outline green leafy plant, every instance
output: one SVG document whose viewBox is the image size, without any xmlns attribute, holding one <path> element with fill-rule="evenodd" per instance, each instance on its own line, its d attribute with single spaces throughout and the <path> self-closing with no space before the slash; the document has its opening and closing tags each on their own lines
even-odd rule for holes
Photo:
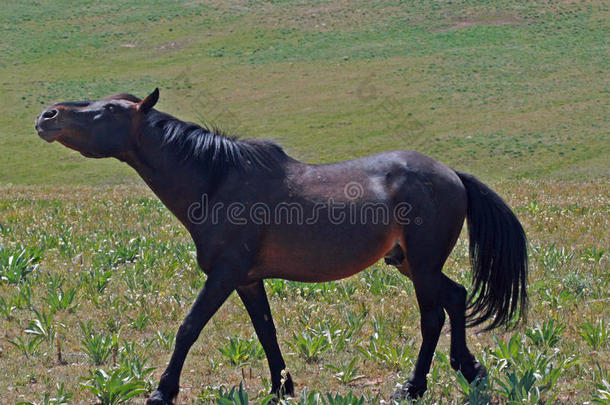
<svg viewBox="0 0 610 405">
<path fill-rule="evenodd" d="M 82 279 L 82 283 L 85 287 L 88 294 L 90 298 L 96 298 L 99 294 L 103 293 L 112 278 L 114 274 L 114 270 L 102 267 L 94 266 L 83 272 L 81 277 Z"/>
<path fill-rule="evenodd" d="M 597 247 L 588 247 L 583 250 L 580 255 L 583 260 L 596 264 L 599 264 L 607 253 L 605 250 Z"/>
<path fill-rule="evenodd" d="M 349 299 L 355 294 L 358 289 L 358 287 L 357 283 L 350 281 L 344 281 L 336 283 L 336 287 L 337 291 L 341 297 L 346 298 L 344 299 Z"/>
<path fill-rule="evenodd" d="M 497 382 L 502 389 L 499 393 L 505 397 L 510 403 L 526 404 L 537 405 L 541 400 L 540 391 L 536 384 L 535 369 L 528 369 L 525 373 L 521 374 L 513 371 L 513 372 L 508 373 L 506 380 L 498 379 Z"/>
<path fill-rule="evenodd" d="M 56 333 L 56 329 L 53 323 L 52 318 L 52 313 L 48 314 L 44 312 L 32 309 L 36 317 L 30 321 L 28 327 L 25 331 L 25 333 L 40 337 L 49 344 L 52 344 L 55 338 Z"/>
<path fill-rule="evenodd" d="M 557 292 L 552 290 L 553 289 L 545 288 L 540 291 L 543 301 L 549 304 L 551 308 L 555 310 L 566 307 L 566 306 L 570 301 L 573 297 L 571 293 L 567 290 L 563 289 Z"/>
<path fill-rule="evenodd" d="M 231 364 L 238 366 L 245 364 L 252 359 L 260 359 L 264 357 L 264 352 L 261 345 L 256 338 L 246 339 L 234 336 L 229 338 L 226 344 L 218 349 L 221 354 L 230 361 Z"/>
<path fill-rule="evenodd" d="M 93 365 L 100 365 L 106 362 L 106 361 L 112 352 L 113 346 L 113 338 L 93 331 L 92 325 L 86 325 L 80 322 L 81 329 L 84 335 L 83 339 L 81 341 L 81 347 Z"/>
<path fill-rule="evenodd" d="M 75 296 L 78 291 L 78 287 L 70 288 L 65 291 L 61 285 L 59 287 L 48 290 L 47 295 L 44 300 L 49 306 L 52 312 L 62 311 L 66 311 L 73 312 L 79 305 L 74 303 Z"/>
<path fill-rule="evenodd" d="M 287 296 L 287 284 L 286 286 L 287 281 L 282 279 L 265 279 L 265 285 L 269 292 L 270 296 L 277 296 L 283 298 Z"/>
<path fill-rule="evenodd" d="M 18 301 L 18 297 L 14 296 L 10 296 L 8 299 L 4 297 L 0 297 L 0 313 L 5 319 L 10 321 L 13 317 L 13 313 L 17 308 Z"/>
<path fill-rule="evenodd" d="M 147 392 L 145 385 L 142 381 L 137 380 L 128 374 L 125 370 L 117 369 L 107 372 L 103 369 L 99 369 L 91 372 L 89 376 L 83 378 L 84 382 L 81 385 L 81 389 L 89 392 L 95 396 L 98 400 L 100 405 L 116 405 L 126 403 L 131 399 L 136 396 Z"/>
<path fill-rule="evenodd" d="M 610 405 L 610 383 L 605 379 L 600 383 L 596 384 L 596 389 L 594 395 L 593 393 L 592 401 L 594 404 L 603 405 Z"/>
<path fill-rule="evenodd" d="M 597 350 L 608 343 L 608 339 L 610 336 L 610 331 L 603 318 L 600 318 L 594 325 L 590 320 L 581 325 L 579 333 L 580 335 L 587 343 L 593 350 Z"/>
<path fill-rule="evenodd" d="M 330 346 L 340 350 L 343 348 L 345 341 L 344 331 L 342 330 L 340 325 L 337 321 L 333 320 L 324 319 L 320 319 L 314 326 L 309 328 L 312 333 L 318 336 L 324 336 L 327 340 Z"/>
<path fill-rule="evenodd" d="M 365 357 L 370 360 L 382 363 L 388 367 L 396 370 L 400 370 L 410 365 L 411 354 L 409 349 L 405 346 L 401 347 L 387 344 L 379 343 L 378 339 L 372 336 L 368 345 L 360 345 L 355 348 Z"/>
<path fill-rule="evenodd" d="M 464 397 L 465 402 L 469 405 L 488 405 L 491 401 L 491 396 L 488 387 L 488 378 L 478 379 L 478 378 L 469 383 L 462 373 L 458 371 L 456 379 Z"/>
<path fill-rule="evenodd" d="M 539 347 L 555 347 L 559 342 L 562 334 L 566 327 L 563 323 L 552 318 L 545 321 L 542 325 L 538 324 L 533 328 L 526 330 L 525 335 L 531 340 L 533 344 Z"/>
<path fill-rule="evenodd" d="M 381 317 L 376 316 L 372 316 L 371 325 L 373 329 L 373 337 L 380 343 L 384 344 L 391 338 L 389 331 L 390 329 L 388 320 Z"/>
<path fill-rule="evenodd" d="M 327 393 L 325 400 L 323 401 L 324 405 L 362 405 L 369 399 L 363 395 L 359 397 L 355 395 L 351 392 L 344 395 L 338 394 L 332 395 L 331 393 Z"/>
<path fill-rule="evenodd" d="M 345 320 L 347 324 L 347 329 L 349 330 L 348 337 L 354 336 L 359 333 L 362 328 L 364 324 L 364 321 L 367 315 L 367 312 L 359 312 L 347 310 L 345 314 Z"/>
<path fill-rule="evenodd" d="M 543 393 L 546 397 L 545 401 L 552 402 L 555 394 L 554 387 L 564 371 L 579 362 L 573 358 L 561 356 L 560 352 L 556 349 L 551 351 L 547 349 L 541 351 L 531 347 L 525 347 L 519 337 L 515 334 L 507 341 L 495 339 L 496 346 L 490 353 L 496 360 L 499 370 L 503 370 L 506 375 L 494 378 L 496 382 L 503 388 L 503 395 L 511 400 L 519 400 L 530 401 L 541 400 Z"/>
<path fill-rule="evenodd" d="M 248 405 L 252 404 L 257 405 L 265 405 L 270 404 L 274 397 L 272 394 L 264 396 L 255 401 L 253 400 L 249 400 L 248 395 L 243 386 L 243 382 L 240 383 L 239 387 L 234 387 L 230 390 L 226 390 L 223 386 L 218 390 L 215 396 L 215 400 L 218 405 Z"/>
<path fill-rule="evenodd" d="M 533 245 L 531 248 L 532 255 L 549 271 L 556 271 L 561 269 L 574 259 L 575 254 L 574 251 L 569 250 L 564 247 L 558 247 L 554 242 L 548 246 Z"/>
<path fill-rule="evenodd" d="M 35 271 L 41 258 L 41 252 L 39 249 L 32 247 L 25 247 L 7 248 L 0 245 L 0 282 L 5 282 L 11 284 L 19 284 L 26 281 L 27 277 Z"/>
<path fill-rule="evenodd" d="M 171 331 L 165 331 L 157 330 L 155 333 L 156 343 L 162 348 L 167 351 L 169 351 L 173 348 L 176 336 L 175 332 Z"/>
<path fill-rule="evenodd" d="M 141 353 L 136 353 L 133 351 L 122 348 L 119 355 L 119 369 L 123 370 L 131 380 L 143 382 L 147 390 L 150 391 L 154 386 L 154 382 L 152 378 L 152 374 L 156 367 L 148 367 L 148 357 Z"/>
<path fill-rule="evenodd" d="M 28 336 L 25 340 L 20 336 L 15 337 L 15 339 L 8 339 L 9 343 L 18 349 L 28 358 L 34 354 L 42 342 L 44 340 L 40 336 L 32 335 L 26 335 Z"/>
<path fill-rule="evenodd" d="M 145 310 L 144 310 L 138 314 L 134 319 L 131 319 L 131 325 L 134 329 L 138 330 L 142 330 L 146 328 L 146 327 L 150 321 L 150 314 Z"/>
<path fill-rule="evenodd" d="M 397 286 L 399 283 L 397 273 L 393 271 L 392 272 L 386 271 L 382 268 L 374 267 L 372 269 L 362 272 L 369 291 L 375 295 L 392 295 L 398 291 Z"/>
<path fill-rule="evenodd" d="M 293 332 L 293 338 L 292 342 L 288 342 L 289 346 L 294 350 L 309 363 L 317 362 L 319 360 L 319 356 L 324 352 L 330 349 L 330 344 L 325 336 L 312 334 L 306 331 L 304 331 L 299 334 Z"/>
<path fill-rule="evenodd" d="M 32 288 L 28 283 L 24 283 L 26 284 L 22 284 L 18 287 L 19 289 L 19 293 L 18 298 L 16 301 L 17 306 L 19 309 L 30 308 L 32 307 Z"/>
<path fill-rule="evenodd" d="M 323 405 L 324 398 L 322 396 L 319 392 L 315 391 L 308 392 L 305 387 L 298 396 L 298 400 L 284 398 L 280 399 L 280 405 Z"/>
<path fill-rule="evenodd" d="M 72 397 L 72 393 L 66 392 L 65 388 L 63 383 L 57 385 L 55 395 L 47 392 L 43 394 L 43 398 L 41 402 L 17 402 L 16 405 L 68 405 L 69 401 Z"/>
<path fill-rule="evenodd" d="M 336 372 L 334 375 L 341 383 L 345 384 L 349 384 L 354 382 L 365 377 L 365 375 L 358 374 L 359 368 L 360 367 L 356 367 L 357 357 L 354 357 L 349 363 L 338 366 L 327 364 L 326 367 Z"/>
<path fill-rule="evenodd" d="M 137 258 L 140 248 L 140 238 L 131 239 L 126 245 L 120 244 L 113 246 L 108 250 L 108 246 L 101 246 L 97 253 L 92 258 L 92 265 L 96 268 L 114 268 L 125 263 L 132 262 Z"/>
</svg>

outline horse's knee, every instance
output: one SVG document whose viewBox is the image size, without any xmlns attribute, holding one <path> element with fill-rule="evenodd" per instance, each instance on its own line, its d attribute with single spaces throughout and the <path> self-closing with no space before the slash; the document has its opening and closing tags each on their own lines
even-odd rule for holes
<svg viewBox="0 0 610 405">
<path fill-rule="evenodd" d="M 448 295 L 449 298 L 452 304 L 463 306 L 465 305 L 467 297 L 467 291 L 465 287 L 463 285 L 455 283 L 451 294 Z"/>
<path fill-rule="evenodd" d="M 444 284 L 443 294 L 441 295 L 443 307 L 450 313 L 455 310 L 464 311 L 466 306 L 467 292 L 466 288 L 462 285 L 453 281 L 447 277 L 443 275 L 444 279 L 443 285 Z"/>
</svg>

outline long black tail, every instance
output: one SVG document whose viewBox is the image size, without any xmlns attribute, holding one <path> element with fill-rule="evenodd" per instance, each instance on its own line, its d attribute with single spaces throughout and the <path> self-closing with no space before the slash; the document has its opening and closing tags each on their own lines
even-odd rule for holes
<svg viewBox="0 0 610 405">
<path fill-rule="evenodd" d="M 493 317 L 492 321 L 484 330 L 488 330 L 509 324 L 517 317 L 517 320 L 526 316 L 528 302 L 526 289 L 528 270 L 527 246 L 526 236 L 521 224 L 504 200 L 483 183 L 470 174 L 456 172 L 465 186 L 468 200 L 467 220 L 470 243 L 470 258 L 474 281 L 473 288 L 468 300 L 468 310 L 466 326 L 470 327 L 478 325 Z"/>
</svg>

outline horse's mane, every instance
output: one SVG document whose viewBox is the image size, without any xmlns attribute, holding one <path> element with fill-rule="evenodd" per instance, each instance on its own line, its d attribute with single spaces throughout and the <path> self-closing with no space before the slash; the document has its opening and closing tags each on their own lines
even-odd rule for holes
<svg viewBox="0 0 610 405">
<path fill-rule="evenodd" d="M 230 136 L 217 127 L 210 127 L 182 121 L 170 115 L 152 109 L 146 115 L 145 121 L 147 126 L 156 130 L 161 137 L 163 147 L 171 150 L 181 157 L 183 161 L 194 160 L 203 165 L 212 174 L 222 174 L 229 169 L 234 168 L 242 171 L 259 170 L 272 170 L 279 167 L 288 157 L 280 146 L 268 140 L 246 139 L 239 139 L 234 136 Z"/>
</svg>

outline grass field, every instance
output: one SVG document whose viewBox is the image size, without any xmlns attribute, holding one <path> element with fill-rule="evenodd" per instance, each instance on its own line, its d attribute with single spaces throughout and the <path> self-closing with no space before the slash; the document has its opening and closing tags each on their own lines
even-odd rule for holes
<svg viewBox="0 0 610 405">
<path fill-rule="evenodd" d="M 55 395 L 55 384 L 65 382 L 65 390 L 74 394 L 75 404 L 94 397 L 80 386 L 93 370 L 135 367 L 129 375 L 148 389 L 161 372 L 170 354 L 175 331 L 205 279 L 196 269 L 193 247 L 187 234 L 162 205 L 144 189 L 121 186 L 96 189 L 81 187 L 36 189 L 16 187 L 4 188 L 0 207 L 2 244 L 0 264 L 7 280 L 0 285 L 1 371 L 0 390 L 8 401 L 22 400 L 39 401 L 45 391 Z M 608 304 L 610 283 L 608 272 L 608 187 L 599 184 L 545 181 L 522 181 L 497 183 L 497 188 L 515 208 L 530 236 L 532 265 L 530 282 L 531 310 L 527 325 L 513 332 L 470 333 L 470 346 L 490 370 L 490 397 L 500 401 L 521 388 L 531 399 L 521 403 L 536 404 L 535 390 L 546 403 L 584 403 L 600 393 L 610 376 L 606 359 L 610 356 Z M 299 392 L 304 389 L 345 394 L 351 391 L 374 402 L 388 398 L 397 383 L 404 383 L 413 366 L 419 342 L 418 312 L 411 282 L 392 268 L 380 264 L 358 275 L 337 283 L 305 284 L 276 280 L 266 282 L 281 343 Z M 243 381 L 251 400 L 268 390 L 268 372 L 243 305 L 234 294 L 204 330 L 186 362 L 180 403 L 197 403 L 215 397 L 221 384 L 230 387 Z M 422 403 L 460 403 L 466 397 L 448 363 L 449 328 L 445 325 L 429 383 L 429 394 Z M 469 284 L 467 239 L 461 239 L 446 268 L 446 273 L 463 283 Z M 537 375 L 530 387 L 525 378 L 530 370 Z M 511 373 L 524 380 L 510 386 Z M 66 365 L 57 359 L 58 344 Z M 9 256 L 22 258 L 8 265 Z M 143 371 L 153 366 L 152 375 Z"/>
<path fill-rule="evenodd" d="M 86 160 L 60 146 L 41 143 L 33 129 L 33 119 L 47 104 L 68 99 L 98 98 L 116 92 L 131 92 L 143 96 L 159 85 L 162 94 L 159 108 L 185 119 L 210 121 L 242 136 L 271 138 L 280 141 L 294 156 L 314 162 L 325 162 L 390 149 L 417 149 L 455 167 L 479 173 L 485 178 L 540 178 L 579 179 L 608 177 L 609 134 L 608 111 L 608 32 L 609 8 L 606 2 L 556 2 L 524 3 L 496 1 L 438 3 L 418 2 L 314 2 L 150 2 L 118 1 L 103 5 L 93 2 L 11 2 L 0 10 L 0 90 L 0 145 L 3 155 L 0 182 L 19 184 L 112 184 L 136 181 L 132 171 L 116 162 Z"/>
<path fill-rule="evenodd" d="M 0 388 L 0 403 L 61 404 L 62 390 L 70 403 L 94 403 L 97 390 L 135 395 L 130 401 L 141 404 L 168 361 L 177 328 L 205 279 L 194 263 L 194 248 L 186 232 L 128 167 L 112 160 L 89 160 L 61 146 L 40 141 L 33 128 L 34 117 L 48 104 L 62 100 L 96 98 L 123 91 L 143 96 L 157 86 L 162 90 L 158 108 L 186 120 L 210 122 L 241 136 L 274 138 L 294 157 L 311 162 L 328 162 L 393 149 L 416 149 L 489 182 L 514 208 L 529 235 L 531 264 L 531 310 L 527 324 L 514 330 L 469 335 L 471 349 L 490 371 L 486 390 L 462 385 L 448 364 L 449 325 L 445 325 L 423 403 L 610 404 L 610 293 L 608 251 L 610 244 L 610 130 L 608 68 L 610 6 L 602 1 L 517 2 L 508 1 L 388 2 L 296 1 L 245 2 L 77 1 L 9 1 L 0 8 Z M 380 263 L 358 275 L 337 283 L 305 284 L 271 280 L 266 282 L 282 348 L 303 404 L 316 403 L 312 392 L 320 392 L 326 404 L 380 403 L 409 377 L 420 341 L 418 314 L 412 284 L 393 269 Z M 250 400 L 262 400 L 269 387 L 267 366 L 241 302 L 233 295 L 203 332 L 185 365 L 179 404 L 204 403 L 218 399 L 239 403 L 239 393 L 226 391 L 241 382 Z M 465 233 L 446 266 L 446 274 L 468 286 L 470 280 Z"/>
</svg>

